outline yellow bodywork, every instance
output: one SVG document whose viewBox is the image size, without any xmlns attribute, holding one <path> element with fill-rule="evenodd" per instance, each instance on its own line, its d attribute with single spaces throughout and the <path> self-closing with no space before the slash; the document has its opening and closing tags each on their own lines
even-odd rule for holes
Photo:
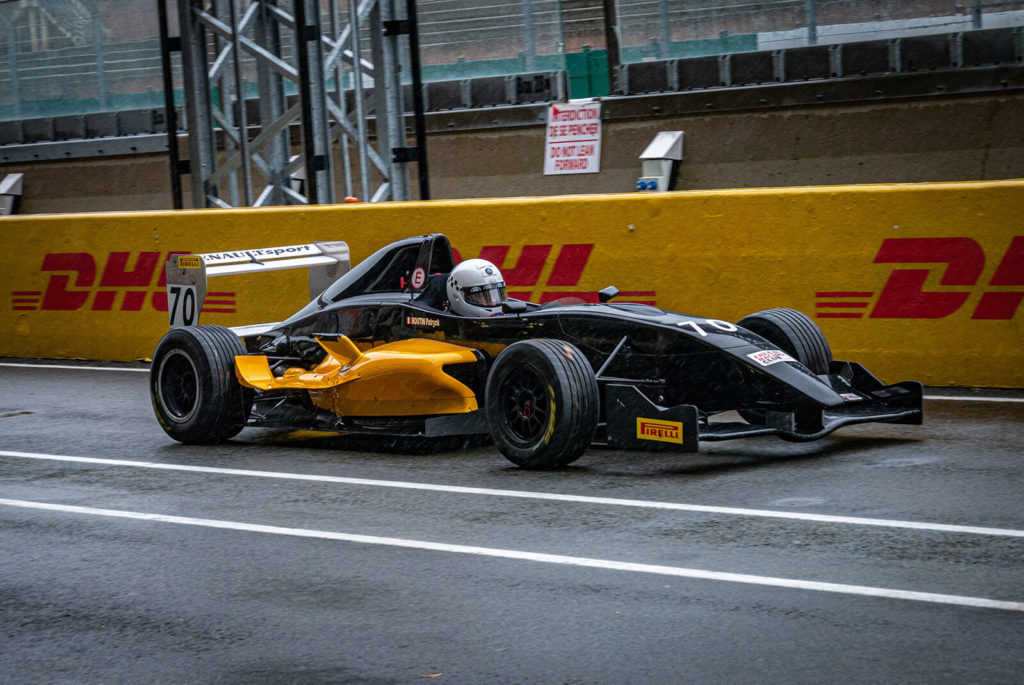
<svg viewBox="0 0 1024 685">
<path fill-rule="evenodd" d="M 290 368 L 280 376 L 274 376 L 266 356 L 260 355 L 235 356 L 236 377 L 243 386 L 259 390 L 293 389 L 308 390 L 314 404 L 339 416 L 406 416 L 465 413 L 479 409 L 473 390 L 442 371 L 444 365 L 471 363 L 479 361 L 473 349 L 436 340 L 416 339 L 397 341 L 361 352 L 347 336 L 334 341 L 316 339 L 328 355 L 314 369 Z"/>
</svg>

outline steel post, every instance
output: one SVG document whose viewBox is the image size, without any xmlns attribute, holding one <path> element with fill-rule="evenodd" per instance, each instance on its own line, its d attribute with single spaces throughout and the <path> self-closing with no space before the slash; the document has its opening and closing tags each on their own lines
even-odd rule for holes
<svg viewBox="0 0 1024 685">
<path fill-rule="evenodd" d="M 203 7 L 203 0 L 179 0 L 179 19 L 181 35 L 182 56 L 190 156 L 190 170 L 193 202 L 193 206 L 202 207 L 217 203 L 218 194 L 215 186 L 206 182 L 216 169 L 216 152 L 212 117 L 210 113 L 211 92 L 206 65 L 206 51 L 207 33 L 198 13 Z"/>
<path fill-rule="evenodd" d="M 530 72 L 535 71 L 536 59 L 536 41 L 534 33 L 532 0 L 521 0 L 522 6 L 525 67 L 525 71 Z"/>
<path fill-rule="evenodd" d="M 16 35 L 13 24 L 7 17 L 0 14 L 0 19 L 3 23 L 9 39 L 8 45 L 10 69 L 12 103 L 16 117 L 21 117 L 21 105 L 18 78 Z"/>
<path fill-rule="evenodd" d="M 302 108 L 302 121 L 305 167 L 309 204 L 331 203 L 334 199 L 327 120 L 324 74 L 320 44 L 321 37 L 319 13 L 319 3 L 315 0 L 295 0 L 295 42 L 298 59 L 300 101 Z"/>
<path fill-rule="evenodd" d="M 808 45 L 817 45 L 817 29 L 816 6 L 816 0 L 805 0 L 805 12 L 807 27 L 807 39 Z"/>
<path fill-rule="evenodd" d="M 162 68 L 162 76 L 164 92 L 164 108 L 171 176 L 172 194 L 173 207 L 180 210 L 183 206 L 181 179 L 182 170 L 179 155 L 177 136 L 177 116 L 174 101 L 174 86 L 172 74 L 172 40 L 169 34 L 166 0 L 157 0 Z M 176 50 L 180 50 L 180 37 L 176 37 L 173 42 Z"/>
<path fill-rule="evenodd" d="M 399 42 L 401 34 L 384 30 L 385 22 L 399 21 L 395 0 L 380 0 L 371 15 L 371 22 L 377 30 L 371 31 L 371 46 L 374 56 L 373 61 L 378 67 L 375 82 L 374 93 L 376 102 L 378 147 L 387 166 L 386 171 L 390 179 L 389 191 L 386 195 L 382 186 L 375 195 L 376 199 L 410 200 L 407 166 L 404 161 L 396 158 L 395 149 L 405 147 L 404 103 L 401 83 L 399 77 Z"/>
</svg>

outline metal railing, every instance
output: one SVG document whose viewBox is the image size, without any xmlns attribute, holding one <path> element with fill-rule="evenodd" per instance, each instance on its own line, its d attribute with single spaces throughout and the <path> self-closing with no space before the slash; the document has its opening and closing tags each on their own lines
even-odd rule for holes
<svg viewBox="0 0 1024 685">
<path fill-rule="evenodd" d="M 573 98 L 609 93 L 603 7 L 614 7 L 619 49 L 615 64 L 729 54 L 1024 25 L 1024 0 L 670 0 L 418 0 L 422 77 L 425 83 L 530 72 L 568 70 Z M 97 3 L 92 0 L 0 0 L 0 122 L 33 118 L 155 108 L 163 106 L 158 19 L 151 0 Z M 253 67 L 244 60 L 240 66 L 244 77 Z M 407 62 L 401 71 L 407 84 L 409 71 Z"/>
</svg>

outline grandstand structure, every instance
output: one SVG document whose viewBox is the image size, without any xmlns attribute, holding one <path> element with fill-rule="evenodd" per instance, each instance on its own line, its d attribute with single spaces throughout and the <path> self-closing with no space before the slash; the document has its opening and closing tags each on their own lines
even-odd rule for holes
<svg viewBox="0 0 1024 685">
<path fill-rule="evenodd" d="M 420 142 L 409 143 L 418 99 L 430 133 L 539 125 L 548 103 L 575 98 L 603 98 L 603 116 L 609 119 L 1016 91 L 1024 89 L 1024 0 L 513 0 L 361 0 L 200 0 L 169 0 L 162 14 L 151 0 L 0 0 L 0 165 L 62 159 L 170 153 L 172 179 L 189 177 L 193 205 L 210 206 L 328 202 L 352 193 L 371 200 L 408 199 L 413 193 L 406 176 L 416 165 Z M 298 24 L 317 29 L 316 41 L 300 41 Z M 413 9 L 417 35 L 408 33 L 409 9 Z"/>
</svg>

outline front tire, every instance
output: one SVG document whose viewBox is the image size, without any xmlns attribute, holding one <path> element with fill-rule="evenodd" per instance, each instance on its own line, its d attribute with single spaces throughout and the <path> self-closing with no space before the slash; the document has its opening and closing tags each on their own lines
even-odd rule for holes
<svg viewBox="0 0 1024 685">
<path fill-rule="evenodd" d="M 495 444 L 505 457 L 518 466 L 533 469 L 551 469 L 568 464 L 579 458 L 590 444 L 599 418 L 599 392 L 592 367 L 579 349 L 567 342 L 545 339 L 519 341 L 504 349 L 494 363 L 488 376 L 486 388 L 486 410 L 490 434 Z"/>
<path fill-rule="evenodd" d="M 758 335 L 779 347 L 816 375 L 827 374 L 832 360 L 832 352 L 825 336 L 813 320 L 801 312 L 792 309 L 778 308 L 751 314 L 739 321 L 738 325 Z M 751 425 L 765 425 L 767 415 L 765 411 L 758 409 L 740 409 L 738 414 Z"/>
<path fill-rule="evenodd" d="M 814 321 L 804 314 L 796 310 L 780 308 L 763 311 L 749 315 L 738 322 L 738 325 L 764 338 L 779 347 L 817 375 L 827 374 L 832 360 L 832 352 L 824 335 Z"/>
<path fill-rule="evenodd" d="M 245 355 L 246 350 L 240 339 L 228 329 L 220 326 L 192 326 L 172 329 L 160 340 L 153 357 L 150 379 L 151 400 L 157 418 L 165 432 L 175 440 L 188 444 L 213 444 L 233 437 L 246 425 L 253 402 L 253 391 L 240 386 L 235 375 L 235 355 Z"/>
</svg>

